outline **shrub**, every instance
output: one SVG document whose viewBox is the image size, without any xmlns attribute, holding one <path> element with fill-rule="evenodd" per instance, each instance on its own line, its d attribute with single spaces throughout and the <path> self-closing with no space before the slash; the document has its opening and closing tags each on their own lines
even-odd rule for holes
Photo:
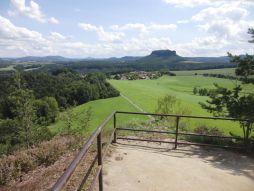
<svg viewBox="0 0 254 191">
<path fill-rule="evenodd" d="M 59 159 L 59 157 L 69 150 L 72 145 L 77 145 L 75 139 L 71 137 L 56 137 L 49 141 L 45 141 L 36 147 L 25 150 L 17 151 L 11 155 L 7 156 L 5 155 L 0 158 L 0 185 L 4 185 L 13 180 L 21 180 L 23 174 L 35 169 L 36 167 L 41 165 L 48 166 L 52 164 Z"/>
<path fill-rule="evenodd" d="M 219 139 L 215 137 L 211 137 L 195 136 L 188 136 L 187 139 L 189 141 L 201 143 L 210 144 L 216 144 L 218 145 L 227 142 L 229 142 L 224 139 Z M 225 136 L 219 129 L 215 127 L 211 128 L 208 127 L 204 125 L 203 125 L 194 129 L 194 133 L 198 134 L 207 135 L 221 136 Z"/>
</svg>

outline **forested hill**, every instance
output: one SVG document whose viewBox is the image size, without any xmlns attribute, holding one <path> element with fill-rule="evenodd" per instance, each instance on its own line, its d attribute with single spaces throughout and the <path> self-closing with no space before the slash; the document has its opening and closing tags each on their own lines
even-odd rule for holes
<svg viewBox="0 0 254 191">
<path fill-rule="evenodd" d="M 113 73 L 117 72 L 138 71 L 148 71 L 171 70 L 185 70 L 204 69 L 227 68 L 234 67 L 235 65 L 229 62 L 229 58 L 227 56 L 223 57 L 183 57 L 177 54 L 176 51 L 166 50 L 156 50 L 151 52 L 148 56 L 138 57 L 127 56 L 119 58 L 111 57 L 113 58 L 101 59 L 90 58 L 82 59 L 70 59 L 62 57 L 57 56 L 39 57 L 28 57 L 12 59 L 5 59 L 5 61 L 16 63 L 16 69 L 21 70 L 25 70 L 26 68 L 21 66 L 23 61 L 32 62 L 32 64 L 41 63 L 40 68 L 35 68 L 48 71 L 53 71 L 53 70 L 65 67 L 81 72 L 87 73 L 92 72 L 100 72 Z M 50 62 L 43 65 L 42 62 Z"/>
<path fill-rule="evenodd" d="M 79 105 L 87 102 L 93 100 L 112 97 L 119 96 L 119 92 L 108 83 L 104 74 L 92 74 L 82 75 L 69 70 L 63 70 L 59 71 L 55 71 L 53 74 L 36 72 L 17 73 L 11 76 L 0 77 L 0 130 L 0 154 L 7 154 L 18 148 L 25 146 L 29 147 L 37 142 L 51 137 L 51 134 L 47 126 L 56 120 L 59 111 L 64 111 L 73 106 Z M 22 136 L 26 134 L 29 126 L 29 136 Z"/>
<path fill-rule="evenodd" d="M 153 51 L 150 55 L 142 57 L 131 57 L 115 58 L 100 60 L 89 60 L 73 61 L 65 62 L 64 65 L 78 71 L 87 72 L 93 72 L 97 71 L 108 72 L 116 72 L 135 71 L 139 70 L 146 71 L 171 70 L 184 70 L 205 69 L 234 67 L 235 65 L 229 62 L 228 57 L 208 57 L 210 58 L 202 57 L 192 58 L 182 57 L 177 55 L 176 51 L 164 50 L 156 50 L 158 51 Z"/>
</svg>

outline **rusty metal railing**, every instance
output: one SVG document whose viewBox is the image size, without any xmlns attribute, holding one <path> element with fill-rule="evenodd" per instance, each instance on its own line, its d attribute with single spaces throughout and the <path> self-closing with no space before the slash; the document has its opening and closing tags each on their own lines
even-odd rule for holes
<svg viewBox="0 0 254 191">
<path fill-rule="evenodd" d="M 115 112 L 113 112 L 94 132 L 87 141 L 74 159 L 65 171 L 61 177 L 60 177 L 52 188 L 53 191 L 58 191 L 62 190 L 80 162 L 83 157 L 84 157 L 88 150 L 95 140 L 96 138 L 97 140 L 97 155 L 96 155 L 98 163 L 98 168 L 97 166 L 96 172 L 89 190 L 93 190 L 95 186 L 96 180 L 98 177 L 99 185 L 99 190 L 101 191 L 103 190 L 103 186 L 102 167 L 102 163 L 103 159 L 105 156 L 108 149 L 108 146 L 105 150 L 104 155 L 102 152 L 102 140 L 101 133 L 103 128 L 110 120 L 114 115 L 115 117 Z M 113 132 L 110 139 L 112 140 L 112 138 L 114 134 L 114 132 Z"/>
<path fill-rule="evenodd" d="M 117 139 L 127 140 L 140 141 L 152 142 L 169 143 L 173 143 L 176 150 L 178 145 L 190 145 L 205 146 L 216 147 L 227 148 L 238 149 L 242 149 L 242 147 L 238 147 L 223 145 L 208 144 L 191 142 L 186 142 L 178 141 L 179 134 L 180 135 L 190 136 L 207 137 L 221 139 L 226 139 L 245 140 L 241 137 L 225 136 L 210 135 L 194 133 L 186 132 L 179 132 L 179 124 L 180 118 L 199 119 L 223 120 L 228 121 L 239 121 L 252 123 L 251 121 L 243 119 L 233 118 L 218 117 L 198 116 L 184 115 L 166 114 L 148 113 L 134 112 L 116 111 L 115 114 L 140 115 L 156 116 L 163 117 L 175 117 L 176 121 L 175 132 L 166 131 L 152 130 L 141 129 L 123 128 L 116 128 L 114 132 L 115 136 L 113 142 L 116 142 Z M 176 135 L 175 136 L 175 140 L 173 141 L 158 140 L 150 139 L 133 138 L 127 137 L 117 137 L 117 131 L 136 131 L 149 133 L 170 134 Z M 116 123 L 114 126 L 116 127 Z"/>
<path fill-rule="evenodd" d="M 93 161 L 85 177 L 82 182 L 83 186 L 86 182 L 88 177 L 91 173 L 93 167 L 97 161 L 98 165 L 94 176 L 91 184 L 89 190 L 94 190 L 96 183 L 98 177 L 99 185 L 99 191 L 103 191 L 103 176 L 102 172 L 103 168 L 103 160 L 105 157 L 111 142 L 116 143 L 118 139 L 130 140 L 141 141 L 153 142 L 168 143 L 173 143 L 175 149 L 177 149 L 177 145 L 181 144 L 190 145 L 211 146 L 229 148 L 235 148 L 237 147 L 224 146 L 220 145 L 204 144 L 198 143 L 184 142 L 178 141 L 178 136 L 181 135 L 199 136 L 208 137 L 212 137 L 222 139 L 236 139 L 243 140 L 240 138 L 229 136 L 220 136 L 199 134 L 193 133 L 179 132 L 179 124 L 180 118 L 206 119 L 220 120 L 241 121 L 245 121 L 250 122 L 247 120 L 232 118 L 215 117 L 197 116 L 178 115 L 170 114 L 143 113 L 137 112 L 133 112 L 115 111 L 110 114 L 107 118 L 93 133 L 89 138 L 80 151 L 65 171 L 61 177 L 60 177 L 52 188 L 53 191 L 59 191 L 63 189 L 67 182 L 70 178 L 78 165 L 82 159 L 84 157 L 95 140 L 97 140 L 97 153 L 96 157 Z M 116 118 L 117 114 L 132 115 L 146 115 L 150 116 L 171 117 L 176 117 L 176 126 L 175 132 L 142 129 L 122 128 L 117 128 L 116 122 Z M 117 131 L 133 131 L 150 133 L 171 134 L 175 135 L 175 140 L 173 141 L 160 140 L 146 139 L 135 138 L 125 137 L 117 137 Z M 105 126 L 112 118 L 113 116 L 113 130 L 111 134 L 104 152 L 103 154 L 102 150 L 102 131 Z"/>
</svg>

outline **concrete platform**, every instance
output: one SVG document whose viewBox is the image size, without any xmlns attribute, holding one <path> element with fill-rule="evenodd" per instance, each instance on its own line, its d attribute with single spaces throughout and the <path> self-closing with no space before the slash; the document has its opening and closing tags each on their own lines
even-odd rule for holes
<svg viewBox="0 0 254 191">
<path fill-rule="evenodd" d="M 254 191 L 254 160 L 241 154 L 221 149 L 208 148 L 192 146 L 179 147 L 177 150 L 173 150 L 169 144 L 163 144 L 129 141 L 118 141 L 118 143 L 112 146 L 113 151 L 111 156 L 106 159 L 104 166 L 104 187 L 105 191 L 168 191 L 166 190 L 181 191 Z"/>
</svg>

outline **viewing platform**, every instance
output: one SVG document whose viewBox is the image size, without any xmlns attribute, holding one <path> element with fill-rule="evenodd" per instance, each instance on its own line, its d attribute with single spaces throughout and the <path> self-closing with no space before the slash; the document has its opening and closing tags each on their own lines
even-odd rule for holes
<svg viewBox="0 0 254 191">
<path fill-rule="evenodd" d="M 179 124 L 182 118 L 189 119 L 196 119 L 242 121 L 250 122 L 242 119 L 199 116 L 190 116 L 167 114 L 160 114 L 116 111 L 111 114 L 93 133 L 84 145 L 78 154 L 52 188 L 53 191 L 66 190 L 87 190 L 92 191 L 96 190 L 103 191 L 160 191 L 171 190 L 194 191 L 201 191 L 205 190 L 212 191 L 253 191 L 254 187 L 254 159 L 247 156 L 242 152 L 246 145 L 244 141 L 241 137 L 200 134 L 186 131 L 182 131 Z M 117 120 L 117 115 L 146 115 L 155 118 L 169 117 L 175 119 L 175 127 L 169 131 L 153 128 L 123 128 L 116 124 L 121 122 Z M 217 140 L 219 144 L 209 143 L 202 143 L 184 140 L 183 136 L 203 137 L 209 140 Z M 79 176 L 75 175 L 76 168 L 79 172 Z M 77 166 L 85 166 L 84 170 Z M 134 135 L 128 134 L 128 132 L 134 132 Z M 139 137 L 140 133 L 146 134 Z"/>
<path fill-rule="evenodd" d="M 104 191 L 163 191 L 170 190 L 193 191 L 253 191 L 254 187 L 254 160 L 238 153 L 218 148 L 206 148 L 198 146 L 179 146 L 176 150 L 171 145 L 164 143 L 153 143 L 119 140 L 116 142 L 118 143 L 111 146 L 111 155 L 105 160 L 103 169 L 104 179 Z"/>
</svg>

